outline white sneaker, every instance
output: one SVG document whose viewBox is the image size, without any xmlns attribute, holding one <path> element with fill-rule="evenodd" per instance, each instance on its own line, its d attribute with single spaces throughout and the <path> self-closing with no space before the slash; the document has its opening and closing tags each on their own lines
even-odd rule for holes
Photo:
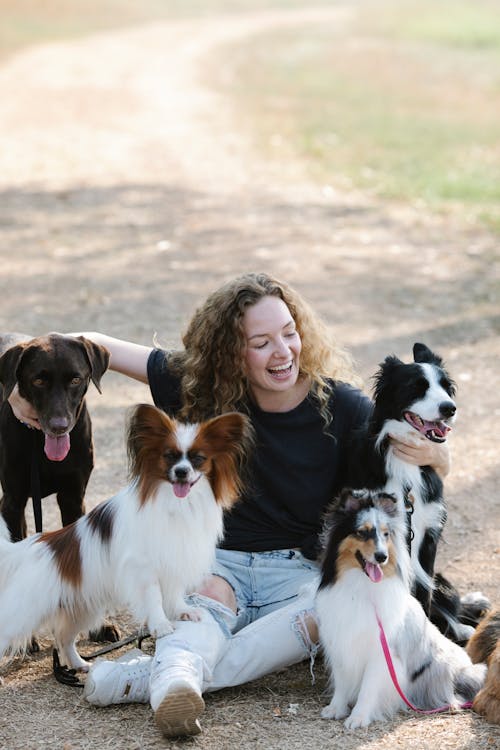
<svg viewBox="0 0 500 750">
<path fill-rule="evenodd" d="M 111 661 L 102 659 L 95 662 L 91 667 L 87 675 L 84 687 L 83 696 L 90 703 L 97 706 L 104 706 L 121 703 L 148 703 L 150 693 L 149 684 L 151 669 L 152 657 L 145 654 L 139 649 L 133 649 L 116 660 Z"/>
<path fill-rule="evenodd" d="M 190 736 L 201 733 L 201 728 L 198 718 L 205 708 L 205 703 L 199 691 L 193 685 L 191 680 L 181 677 L 176 677 L 170 683 L 166 695 L 160 703 L 154 714 L 156 723 L 159 728 L 166 737 Z"/>
</svg>

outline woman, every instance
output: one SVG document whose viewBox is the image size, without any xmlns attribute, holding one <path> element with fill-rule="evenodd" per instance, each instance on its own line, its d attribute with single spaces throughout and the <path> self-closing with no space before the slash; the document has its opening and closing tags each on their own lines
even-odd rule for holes
<svg viewBox="0 0 500 750">
<path fill-rule="evenodd" d="M 111 351 L 110 368 L 149 384 L 155 404 L 169 413 L 195 422 L 233 409 L 248 413 L 256 433 L 256 446 L 251 458 L 246 492 L 225 520 L 225 535 L 212 576 L 198 593 L 191 597 L 202 612 L 201 622 L 177 622 L 175 633 L 157 640 L 154 658 L 138 653 L 126 655 L 126 660 L 97 662 L 88 674 L 84 694 L 93 705 L 150 700 L 158 724 L 167 737 L 199 733 L 199 716 L 204 707 L 202 692 L 243 683 L 316 654 L 317 632 L 313 609 L 314 584 L 317 578 L 316 556 L 323 509 L 344 484 L 347 442 L 350 434 L 368 418 L 372 402 L 355 387 L 357 379 L 348 356 L 333 342 L 326 327 L 293 289 L 265 274 L 248 274 L 234 279 L 212 294 L 194 315 L 183 340 L 184 350 L 170 353 L 92 333 L 83 334 Z M 424 440 L 418 447 L 400 441 L 394 444 L 396 454 L 413 464 L 434 466 L 442 475 L 448 472 L 448 448 Z M 17 417 L 36 427 L 36 416 L 17 394 L 10 401 Z"/>
</svg>

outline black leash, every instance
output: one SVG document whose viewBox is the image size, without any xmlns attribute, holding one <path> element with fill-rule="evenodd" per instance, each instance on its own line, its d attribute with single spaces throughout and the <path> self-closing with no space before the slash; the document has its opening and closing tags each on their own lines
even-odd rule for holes
<svg viewBox="0 0 500 750">
<path fill-rule="evenodd" d="M 407 538 L 407 544 L 409 553 L 411 554 L 411 544 L 413 540 L 415 535 L 412 526 L 412 516 L 414 512 L 414 498 L 411 493 L 411 489 L 412 489 L 410 485 L 405 485 L 403 489 L 404 501 L 405 508 L 407 516 L 407 527 L 408 531 Z"/>
<path fill-rule="evenodd" d="M 31 463 L 31 490 L 35 527 L 36 533 L 41 533 L 43 529 L 42 516 L 42 503 L 38 451 L 38 441 L 37 430 L 31 428 L 33 433 Z"/>
<path fill-rule="evenodd" d="M 53 648 L 53 673 L 57 681 L 69 686 L 83 689 L 84 685 L 77 676 L 77 670 L 61 665 L 58 654 L 57 649 Z M 89 655 L 83 655 L 84 660 L 91 660 L 117 649 L 137 641 L 137 647 L 142 649 L 142 644 L 145 639 L 149 637 L 148 633 L 136 632 L 126 637 L 101 648 Z"/>
</svg>

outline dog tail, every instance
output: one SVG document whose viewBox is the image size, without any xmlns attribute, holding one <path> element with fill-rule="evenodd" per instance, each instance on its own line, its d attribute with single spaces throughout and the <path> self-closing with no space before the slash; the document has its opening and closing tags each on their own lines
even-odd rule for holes
<svg viewBox="0 0 500 750">
<path fill-rule="evenodd" d="M 485 664 L 470 664 L 458 672 L 455 679 L 454 689 L 461 702 L 467 702 L 472 701 L 483 686 L 485 681 L 487 668 Z"/>
<path fill-rule="evenodd" d="M 35 632 L 45 625 L 54 614 L 58 611 L 63 594 L 60 579 L 50 553 L 40 544 L 38 534 L 14 544 L 6 539 L 3 527 L 0 533 L 0 658 L 5 654 L 13 655 L 25 650 Z"/>
</svg>

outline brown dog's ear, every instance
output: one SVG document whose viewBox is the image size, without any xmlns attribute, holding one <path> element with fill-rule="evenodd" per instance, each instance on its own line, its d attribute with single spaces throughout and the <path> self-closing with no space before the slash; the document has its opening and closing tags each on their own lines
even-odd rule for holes
<svg viewBox="0 0 500 750">
<path fill-rule="evenodd" d="M 8 349 L 0 358 L 0 381 L 3 386 L 3 397 L 6 401 L 14 389 L 17 382 L 17 374 L 20 362 L 26 349 L 26 343 L 20 343 Z"/>
<path fill-rule="evenodd" d="M 80 336 L 76 339 L 83 344 L 91 369 L 91 379 L 98 391 L 101 393 L 100 382 L 102 376 L 109 366 L 110 354 L 106 348 L 93 342 L 90 339 Z"/>
</svg>

